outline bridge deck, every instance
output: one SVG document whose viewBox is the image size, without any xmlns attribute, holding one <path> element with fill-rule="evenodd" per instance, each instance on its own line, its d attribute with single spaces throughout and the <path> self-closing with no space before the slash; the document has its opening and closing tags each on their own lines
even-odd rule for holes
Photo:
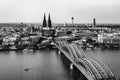
<svg viewBox="0 0 120 80">
<path fill-rule="evenodd" d="M 74 65 L 75 65 L 78 70 L 89 80 L 93 80 L 87 73 L 84 68 L 80 65 L 78 64 L 80 63 L 75 62 L 68 54 L 67 52 L 62 49 L 57 45 L 56 46 L 57 48 L 70 60 L 73 64 Z"/>
</svg>

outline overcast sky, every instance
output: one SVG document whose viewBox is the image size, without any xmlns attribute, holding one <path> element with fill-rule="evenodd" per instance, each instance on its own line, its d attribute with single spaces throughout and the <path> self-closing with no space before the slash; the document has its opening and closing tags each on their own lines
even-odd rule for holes
<svg viewBox="0 0 120 80">
<path fill-rule="evenodd" d="M 3 22 L 26 22 L 24 23 L 30 22 L 41 23 L 43 19 L 44 11 L 46 14 L 46 18 L 50 12 L 51 16 L 52 22 L 57 23 L 71 23 L 71 18 L 73 15 L 74 19 L 74 23 L 91 23 L 93 18 L 96 18 L 96 21 L 99 23 L 120 23 L 120 0 L 0 0 L 0 23 Z"/>
</svg>

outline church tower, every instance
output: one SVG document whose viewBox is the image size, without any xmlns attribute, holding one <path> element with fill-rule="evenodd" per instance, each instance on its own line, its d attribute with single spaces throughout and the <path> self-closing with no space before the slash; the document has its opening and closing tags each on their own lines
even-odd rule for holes
<svg viewBox="0 0 120 80">
<path fill-rule="evenodd" d="M 53 27 L 52 29 L 52 24 L 50 16 L 50 12 L 48 18 L 47 23 L 46 21 L 46 17 L 44 13 L 44 18 L 41 32 L 42 34 L 42 36 L 47 37 L 54 37 L 55 33 L 55 29 Z"/>
<path fill-rule="evenodd" d="M 48 20 L 48 27 L 51 28 L 52 26 L 51 17 L 50 19 L 50 15 L 49 13 Z"/>
<path fill-rule="evenodd" d="M 42 27 L 47 27 L 46 21 L 46 17 L 44 12 L 44 18 L 43 22 Z"/>
</svg>

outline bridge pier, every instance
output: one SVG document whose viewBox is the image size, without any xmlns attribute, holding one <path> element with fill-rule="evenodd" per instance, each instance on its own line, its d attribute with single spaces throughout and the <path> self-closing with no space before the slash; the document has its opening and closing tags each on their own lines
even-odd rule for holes
<svg viewBox="0 0 120 80">
<path fill-rule="evenodd" d="M 74 63 L 70 63 L 70 70 L 79 70 L 75 67 L 76 66 L 72 64 Z"/>
<path fill-rule="evenodd" d="M 58 52 L 59 56 L 61 53 L 60 49 Z"/>
<path fill-rule="evenodd" d="M 72 62 L 71 64 L 70 62 L 70 69 L 73 70 L 73 66 L 74 67 Z"/>
</svg>

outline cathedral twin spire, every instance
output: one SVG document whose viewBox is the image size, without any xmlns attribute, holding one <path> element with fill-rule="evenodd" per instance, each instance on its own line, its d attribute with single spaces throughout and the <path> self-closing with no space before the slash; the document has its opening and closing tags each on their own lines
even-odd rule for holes
<svg viewBox="0 0 120 80">
<path fill-rule="evenodd" d="M 48 17 L 48 22 L 46 22 L 46 17 L 44 12 L 44 16 L 43 25 L 41 26 L 46 27 L 47 27 L 51 28 L 52 26 L 51 22 L 50 13 Z"/>
<path fill-rule="evenodd" d="M 46 21 L 46 17 L 44 12 L 44 17 L 42 26 L 45 27 L 47 26 Z"/>
</svg>

